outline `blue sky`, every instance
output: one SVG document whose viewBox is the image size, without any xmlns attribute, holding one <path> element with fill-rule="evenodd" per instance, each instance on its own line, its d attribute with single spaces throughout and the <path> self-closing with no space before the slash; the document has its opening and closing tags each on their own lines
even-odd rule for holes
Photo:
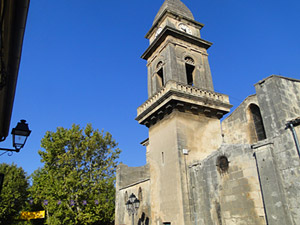
<svg viewBox="0 0 300 225">
<path fill-rule="evenodd" d="M 139 166 L 145 164 L 145 148 L 138 144 L 149 136 L 147 128 L 135 122 L 136 110 L 147 98 L 147 76 L 146 61 L 139 58 L 149 45 L 144 36 L 151 27 L 154 18 L 164 0 L 131 0 L 127 1 L 79 0 L 31 0 L 24 41 L 22 57 L 12 117 L 11 128 L 15 126 L 20 119 L 27 119 L 32 133 L 24 149 L 10 157 L 6 155 L 0 156 L 0 162 L 15 163 L 30 174 L 41 165 L 38 153 L 40 142 L 46 131 L 55 131 L 58 126 L 69 128 L 74 123 L 83 127 L 90 123 L 96 128 L 110 132 L 117 141 L 122 150 L 120 161 L 131 166 Z M 231 103 L 236 107 L 249 95 L 255 92 L 253 84 L 272 74 L 276 74 L 300 79 L 300 46 L 299 42 L 300 30 L 300 1 L 294 0 L 183 0 L 193 13 L 196 20 L 206 25 L 201 31 L 202 38 L 215 44 L 208 50 L 215 91 L 229 95 Z M 6 141 L 1 143 L 1 147 L 11 147 L 11 140 L 9 136 Z"/>
</svg>

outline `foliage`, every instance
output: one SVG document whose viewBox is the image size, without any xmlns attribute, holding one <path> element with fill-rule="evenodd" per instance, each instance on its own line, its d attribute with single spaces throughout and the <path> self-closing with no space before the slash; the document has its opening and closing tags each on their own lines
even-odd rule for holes
<svg viewBox="0 0 300 225">
<path fill-rule="evenodd" d="M 46 151 L 39 151 L 44 167 L 37 170 L 32 176 L 33 180 L 33 184 L 30 190 L 35 204 L 44 202 L 43 206 L 46 211 L 46 224 L 56 225 L 60 224 L 77 225 L 85 224 L 104 225 L 112 224 L 114 218 L 115 172 L 120 151 L 117 147 L 117 143 L 112 139 L 112 135 L 98 130 L 94 130 L 89 123 L 83 130 L 77 125 L 73 125 L 71 129 L 57 128 L 56 132 L 47 132 L 41 142 L 42 147 Z"/>
<path fill-rule="evenodd" d="M 11 224 L 15 224 L 15 221 L 18 217 L 20 211 L 25 204 L 27 199 L 28 195 L 27 189 L 29 185 L 28 182 L 28 178 L 26 174 L 22 168 L 18 167 L 14 164 L 8 165 L 10 164 L 2 163 L 0 166 L 0 173 L 4 174 L 4 181 L 2 190 L 0 196 L 0 224 L 4 224 L 6 225 Z"/>
</svg>

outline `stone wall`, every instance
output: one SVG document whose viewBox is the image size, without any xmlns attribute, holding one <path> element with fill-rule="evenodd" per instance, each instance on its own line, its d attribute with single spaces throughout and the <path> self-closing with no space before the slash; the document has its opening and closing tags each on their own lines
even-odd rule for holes
<svg viewBox="0 0 300 225">
<path fill-rule="evenodd" d="M 255 85 L 259 106 L 261 107 L 261 111 L 265 126 L 266 134 L 268 138 L 276 137 L 282 133 L 285 129 L 287 121 L 296 117 L 299 117 L 300 113 L 300 80 L 293 79 L 279 76 L 273 75 L 255 84 Z"/>
<path fill-rule="evenodd" d="M 249 109 L 249 105 L 252 104 L 258 105 L 257 99 L 256 95 L 252 95 L 248 97 L 229 115 L 229 116 L 222 121 L 222 132 L 224 136 L 224 139 L 225 143 L 236 144 L 251 144 L 257 142 L 257 137 L 255 131 L 255 129 L 250 110 Z"/>
<path fill-rule="evenodd" d="M 300 188 L 299 175 L 300 177 L 300 162 L 294 138 L 291 131 L 286 125 L 289 120 L 299 117 L 300 113 L 300 82 L 299 80 L 273 75 L 256 84 L 256 96 L 249 96 L 222 124 L 225 143 L 255 143 L 253 147 L 257 163 L 266 210 L 266 216 L 269 224 L 300 224 L 299 198 Z M 256 104 L 259 106 L 267 138 L 263 141 L 258 141 L 253 135 L 253 124 L 248 108 L 250 104 Z M 299 138 L 299 126 L 294 128 Z"/>
<path fill-rule="evenodd" d="M 180 168 L 180 157 L 178 149 L 177 136 L 177 112 L 174 112 L 155 125 L 150 127 L 149 132 L 149 160 L 151 179 L 154 182 L 151 182 L 151 218 L 152 224 L 161 224 L 164 222 L 172 221 L 176 225 L 184 225 L 184 210 L 183 201 L 182 188 L 183 188 L 181 180 L 182 176 Z"/>
<path fill-rule="evenodd" d="M 288 204 L 286 196 L 284 193 L 284 188 L 283 181 L 280 170 L 277 163 L 278 161 L 276 155 L 277 144 L 273 142 L 264 141 L 266 142 L 255 144 L 253 148 L 255 151 L 255 156 L 257 160 L 257 163 L 264 201 L 265 203 L 266 214 L 268 222 L 273 225 L 290 224 L 296 224 L 291 222 L 291 218 Z M 286 166 L 287 165 L 285 161 Z"/>
<path fill-rule="evenodd" d="M 150 178 L 149 167 L 149 165 L 147 165 L 139 167 L 128 167 L 127 165 L 120 163 L 118 166 L 117 170 L 116 185 L 117 188 L 120 189 L 142 181 Z"/>
<path fill-rule="evenodd" d="M 220 149 L 204 160 L 189 166 L 189 184 L 191 208 L 192 210 L 193 224 L 202 225 L 230 225 L 243 224 L 252 225 L 266 224 L 262 198 L 255 160 L 252 150 L 249 145 L 223 145 Z M 222 157 L 227 157 L 229 161 L 229 168 L 223 170 L 218 166 L 218 161 Z"/>
<path fill-rule="evenodd" d="M 129 167 L 121 163 L 117 168 L 116 185 L 116 194 L 115 217 L 115 225 L 122 225 L 131 224 L 132 218 L 128 213 L 125 205 L 128 200 L 129 196 L 133 193 L 140 201 L 140 206 L 137 215 L 135 215 L 135 224 L 141 224 L 146 225 L 150 224 L 150 216 L 151 212 L 150 207 L 150 181 L 149 166 L 147 165 L 140 167 Z"/>
<path fill-rule="evenodd" d="M 150 200 L 150 180 L 145 180 L 145 181 L 137 184 L 120 189 L 119 189 L 117 194 L 116 209 L 115 224 L 118 225 L 127 225 L 132 223 L 132 216 L 128 214 L 128 212 L 125 205 L 128 200 L 128 198 L 132 193 L 136 195 L 136 196 L 140 201 L 140 206 L 138 210 L 136 215 L 134 215 L 134 224 L 142 225 L 150 225 L 150 217 L 151 213 Z"/>
<path fill-rule="evenodd" d="M 261 174 L 262 185 L 265 190 L 266 202 L 276 205 L 268 215 L 268 219 L 273 220 L 273 224 L 300 224 L 300 174 L 300 162 L 294 138 L 291 131 L 286 125 L 289 120 L 300 116 L 300 80 L 297 80 L 274 75 L 267 78 L 255 85 L 259 103 L 261 110 L 267 136 L 270 143 L 270 147 L 261 151 L 262 158 L 260 167 L 260 170 L 269 171 L 266 175 Z M 299 126 L 295 128 L 299 139 Z M 275 180 L 278 184 L 276 189 L 274 184 Z M 273 178 L 272 184 L 267 183 Z"/>
</svg>

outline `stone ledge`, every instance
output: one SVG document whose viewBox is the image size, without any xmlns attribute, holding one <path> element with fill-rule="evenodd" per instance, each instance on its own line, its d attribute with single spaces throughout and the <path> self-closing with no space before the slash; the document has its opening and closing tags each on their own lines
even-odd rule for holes
<svg viewBox="0 0 300 225">
<path fill-rule="evenodd" d="M 145 182 L 150 181 L 150 178 L 142 180 L 141 180 L 137 182 L 130 184 L 126 186 L 123 186 L 123 187 L 119 189 L 119 191 L 122 190 L 132 187 Z"/>
<path fill-rule="evenodd" d="M 178 15 L 172 11 L 167 9 L 165 10 L 164 10 L 160 17 L 157 20 L 152 26 L 145 36 L 146 39 L 149 39 L 154 29 L 158 27 L 158 22 L 162 20 L 166 17 L 168 16 L 172 16 L 174 18 L 178 17 Z M 197 21 L 191 19 L 184 16 L 180 16 L 180 19 L 183 19 L 188 21 L 193 24 L 200 30 L 204 27 L 204 24 L 201 23 Z"/>
<path fill-rule="evenodd" d="M 161 33 L 157 36 L 157 37 L 150 45 L 140 58 L 142 58 L 146 60 L 148 60 L 151 56 L 156 50 L 156 49 L 160 47 L 162 42 L 168 37 L 171 36 L 188 42 L 200 47 L 204 47 L 202 48 L 207 49 L 213 44 L 211 42 L 207 41 L 195 36 L 188 34 L 184 32 L 168 26 L 165 26 Z"/>
<path fill-rule="evenodd" d="M 260 85 L 266 81 L 270 79 L 276 78 L 288 80 L 294 82 L 300 82 L 300 80 L 298 79 L 287 77 L 279 75 L 273 74 L 261 80 L 255 84 L 254 85 L 254 86 L 259 85 Z"/>
<path fill-rule="evenodd" d="M 273 145 L 274 143 L 275 142 L 268 140 L 270 139 L 265 139 L 263 140 L 262 140 L 256 143 L 251 145 L 251 149 L 259 149 L 261 147 L 269 145 Z"/>
<path fill-rule="evenodd" d="M 161 118 L 164 112 L 168 110 L 170 114 L 170 109 L 177 108 L 183 108 L 203 113 L 209 113 L 213 112 L 214 116 L 221 118 L 225 114 L 229 112 L 232 105 L 229 104 L 229 99 L 227 95 L 225 95 L 191 86 L 178 83 L 174 81 L 168 81 L 163 89 L 149 99 L 137 109 L 137 115 L 136 119 L 140 124 L 144 124 L 144 121 L 152 118 L 154 114 L 158 114 Z"/>
</svg>

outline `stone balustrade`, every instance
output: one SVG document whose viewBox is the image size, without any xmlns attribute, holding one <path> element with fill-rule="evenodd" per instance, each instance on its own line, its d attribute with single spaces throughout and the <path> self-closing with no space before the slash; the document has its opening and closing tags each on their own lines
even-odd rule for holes
<svg viewBox="0 0 300 225">
<path fill-rule="evenodd" d="M 150 98 L 137 109 L 137 114 L 139 115 L 147 109 L 154 103 L 163 96 L 169 91 L 171 90 L 182 93 L 198 97 L 201 97 L 215 101 L 224 103 L 229 104 L 229 97 L 226 95 L 207 90 L 203 89 L 201 89 L 191 86 L 178 83 L 174 81 L 168 81 L 163 89 L 162 89 Z"/>
</svg>

